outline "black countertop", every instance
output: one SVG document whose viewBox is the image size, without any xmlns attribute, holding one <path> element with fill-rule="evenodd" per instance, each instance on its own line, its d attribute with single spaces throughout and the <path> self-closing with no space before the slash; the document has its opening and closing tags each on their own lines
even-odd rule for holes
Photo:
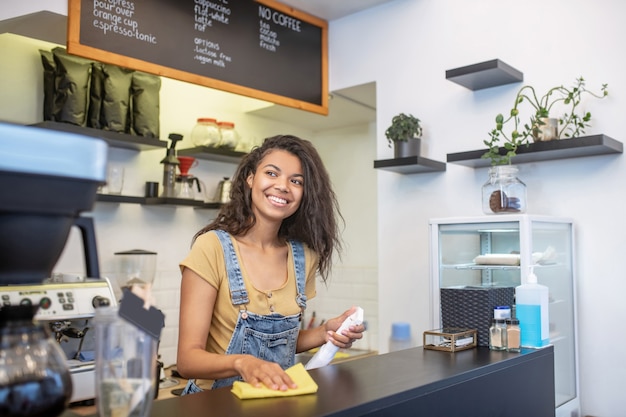
<svg viewBox="0 0 626 417">
<path fill-rule="evenodd" d="M 409 415 L 481 417 L 497 416 L 520 417 L 534 416 L 543 417 L 554 416 L 555 409 L 554 388 L 554 365 L 553 346 L 538 350 L 523 349 L 521 353 L 491 351 L 484 347 L 453 353 L 414 348 L 337 364 L 309 371 L 320 388 L 316 394 L 282 398 L 240 400 L 226 388 L 208 391 L 183 397 L 164 399 L 154 403 L 150 417 L 193 417 L 197 416 L 260 417 L 273 417 L 364 416 L 394 416 Z M 62 417 L 75 416 L 68 410 Z"/>
</svg>

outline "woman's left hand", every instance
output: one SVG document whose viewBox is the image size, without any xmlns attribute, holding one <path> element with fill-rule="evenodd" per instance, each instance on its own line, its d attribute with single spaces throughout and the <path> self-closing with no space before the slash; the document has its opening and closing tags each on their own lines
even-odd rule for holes
<svg viewBox="0 0 626 417">
<path fill-rule="evenodd" d="M 340 316 L 329 320 L 324 324 L 327 335 L 326 340 L 330 340 L 334 345 L 340 348 L 350 348 L 355 341 L 362 338 L 365 330 L 364 324 L 350 326 L 347 330 L 345 330 L 340 334 L 336 332 L 344 321 L 352 314 L 356 311 L 356 307 L 353 307 L 346 311 Z"/>
</svg>

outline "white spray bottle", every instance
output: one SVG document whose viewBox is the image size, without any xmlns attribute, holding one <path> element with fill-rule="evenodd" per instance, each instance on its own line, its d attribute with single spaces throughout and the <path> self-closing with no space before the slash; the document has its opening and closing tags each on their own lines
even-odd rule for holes
<svg viewBox="0 0 626 417">
<path fill-rule="evenodd" d="M 305 369 L 309 370 L 318 368 L 329 364 L 339 349 L 339 348 L 329 341 L 326 344 L 322 345 L 315 355 L 307 362 Z M 360 307 L 356 307 L 356 311 L 349 316 L 335 332 L 339 334 L 353 325 L 359 325 L 363 323 L 364 315 L 364 310 Z"/>
<path fill-rule="evenodd" d="M 516 316 L 519 320 L 521 333 L 521 347 L 539 348 L 550 344 L 549 331 L 549 312 L 548 308 L 549 298 L 549 291 L 548 287 L 537 283 L 537 277 L 534 273 L 534 267 L 530 266 L 530 271 L 525 284 L 518 286 L 515 291 L 516 305 Z"/>
</svg>

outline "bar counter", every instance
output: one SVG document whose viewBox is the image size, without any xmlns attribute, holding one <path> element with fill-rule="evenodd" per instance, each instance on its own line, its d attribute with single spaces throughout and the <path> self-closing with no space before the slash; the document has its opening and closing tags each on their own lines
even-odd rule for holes
<svg viewBox="0 0 626 417">
<path fill-rule="evenodd" d="M 537 350 L 523 349 L 521 353 L 492 351 L 484 347 L 451 353 L 424 349 L 420 347 L 340 363 L 309 371 L 319 387 L 317 394 L 279 398 L 240 400 L 231 393 L 229 387 L 181 397 L 163 399 L 154 403 L 150 417 L 197 417 L 212 416 L 245 417 L 397 416 L 405 415 L 483 417 L 497 416 L 518 417 L 536 416 L 547 417 L 555 415 L 554 365 L 553 346 Z M 67 411 L 61 417 L 74 417 L 74 413 Z"/>
</svg>

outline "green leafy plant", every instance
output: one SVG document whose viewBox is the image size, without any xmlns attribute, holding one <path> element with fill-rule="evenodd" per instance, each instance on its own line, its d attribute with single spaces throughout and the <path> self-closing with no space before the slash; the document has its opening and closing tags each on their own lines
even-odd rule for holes
<svg viewBox="0 0 626 417">
<path fill-rule="evenodd" d="M 389 147 L 392 147 L 393 143 L 397 141 L 406 141 L 411 138 L 420 138 L 422 134 L 421 120 L 409 114 L 400 113 L 392 118 L 392 122 L 385 132 L 388 141 Z"/>
<path fill-rule="evenodd" d="M 514 106 L 510 111 L 507 120 L 501 113 L 496 116 L 496 126 L 490 133 L 490 139 L 482 141 L 489 149 L 481 157 L 491 159 L 491 165 L 509 164 L 512 157 L 516 155 L 520 146 L 528 145 L 531 138 L 537 138 L 541 126 L 545 124 L 544 119 L 550 117 L 550 112 L 558 102 L 566 107 L 566 112 L 558 118 L 558 129 L 556 138 L 564 137 L 568 138 L 577 137 L 583 134 L 586 128 L 590 126 L 591 113 L 578 114 L 576 110 L 584 93 L 600 99 L 608 95 L 607 84 L 603 84 L 600 93 L 595 93 L 586 89 L 584 77 L 579 77 L 572 87 L 557 86 L 550 89 L 542 96 L 538 96 L 533 86 L 525 85 L 519 90 L 515 98 Z M 520 115 L 520 105 L 525 102 L 529 103 L 533 111 L 528 122 L 522 126 Z M 507 124 L 513 128 L 508 135 L 504 129 Z M 500 147 L 504 148 L 505 152 L 502 156 L 500 152 Z"/>
</svg>

